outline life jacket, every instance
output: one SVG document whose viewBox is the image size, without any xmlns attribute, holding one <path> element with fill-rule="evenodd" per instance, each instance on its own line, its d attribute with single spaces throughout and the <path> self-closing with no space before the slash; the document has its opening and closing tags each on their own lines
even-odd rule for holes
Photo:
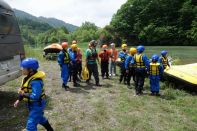
<svg viewBox="0 0 197 131">
<path fill-rule="evenodd" d="M 114 51 L 112 48 L 110 51 L 110 60 L 114 62 L 115 61 L 117 60 L 118 52 L 115 48 Z"/>
<path fill-rule="evenodd" d="M 22 82 L 21 86 L 21 90 L 22 90 L 26 93 L 32 93 L 32 89 L 31 84 L 30 86 L 31 81 L 35 80 L 39 80 L 43 81 L 44 77 L 45 77 L 45 73 L 41 71 L 39 71 L 30 77 L 29 78 L 25 77 Z M 42 92 L 40 98 L 40 100 L 44 99 L 46 97 L 45 92 L 42 84 Z M 29 100 L 31 99 L 27 97 L 23 97 L 23 99 L 21 99 L 25 102 L 26 102 L 30 103 L 35 101 L 33 100 Z"/>
<path fill-rule="evenodd" d="M 151 62 L 150 65 L 150 75 L 159 75 L 160 72 L 159 71 L 160 62 L 159 64 L 158 62 L 156 63 Z"/>
<path fill-rule="evenodd" d="M 87 59 L 89 60 L 87 61 L 95 61 L 98 56 L 97 51 L 96 53 L 96 49 L 88 49 L 88 50 L 90 54 Z"/>
<path fill-rule="evenodd" d="M 103 52 L 99 53 L 99 57 L 101 58 L 101 61 L 109 61 L 109 52 L 107 50 L 106 52 L 102 51 Z"/>
<path fill-rule="evenodd" d="M 64 59 L 64 64 L 68 64 L 70 61 L 69 53 L 67 51 L 63 50 L 64 56 L 65 56 Z"/>
<path fill-rule="evenodd" d="M 120 56 L 121 62 L 125 62 L 127 55 L 127 53 L 122 51 L 120 52 L 121 58 Z"/>
<path fill-rule="evenodd" d="M 142 58 L 143 54 L 135 54 L 134 56 L 135 64 L 136 68 L 145 68 L 145 66 L 144 62 Z"/>
<path fill-rule="evenodd" d="M 162 62 L 162 66 L 163 64 L 164 70 L 168 65 L 168 59 L 162 56 L 161 55 Z"/>
</svg>

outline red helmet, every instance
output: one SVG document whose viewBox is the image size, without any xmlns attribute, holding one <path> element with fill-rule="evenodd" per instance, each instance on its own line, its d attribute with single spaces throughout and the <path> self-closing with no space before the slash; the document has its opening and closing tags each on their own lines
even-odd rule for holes
<svg viewBox="0 0 197 131">
<path fill-rule="evenodd" d="M 67 50 L 68 46 L 68 42 L 63 42 L 62 44 L 62 48 L 65 49 L 66 48 Z"/>
<path fill-rule="evenodd" d="M 107 49 L 109 47 L 107 45 L 103 45 L 102 48 L 103 49 Z"/>
</svg>

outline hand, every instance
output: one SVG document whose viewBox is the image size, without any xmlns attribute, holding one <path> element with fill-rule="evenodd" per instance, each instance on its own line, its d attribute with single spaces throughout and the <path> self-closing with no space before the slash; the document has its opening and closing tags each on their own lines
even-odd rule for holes
<svg viewBox="0 0 197 131">
<path fill-rule="evenodd" d="M 18 105 L 20 101 L 18 100 L 16 100 L 14 104 L 15 109 Z"/>
<path fill-rule="evenodd" d="M 19 93 L 19 95 L 24 96 L 24 93 L 26 93 L 22 90 L 20 90 Z"/>
</svg>

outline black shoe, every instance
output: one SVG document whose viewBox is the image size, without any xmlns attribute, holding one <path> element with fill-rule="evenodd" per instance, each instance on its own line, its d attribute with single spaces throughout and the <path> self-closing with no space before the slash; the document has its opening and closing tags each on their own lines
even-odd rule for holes
<svg viewBox="0 0 197 131">
<path fill-rule="evenodd" d="M 65 87 L 64 87 L 67 92 L 69 90 L 69 86 L 65 85 Z"/>
<path fill-rule="evenodd" d="M 69 88 L 69 86 L 68 86 L 63 83 L 62 86 L 62 88 Z"/>
<path fill-rule="evenodd" d="M 63 82 L 62 87 L 63 88 L 65 88 L 65 84 Z"/>
<path fill-rule="evenodd" d="M 40 124 L 44 127 L 46 127 L 44 128 L 48 131 L 54 131 L 52 127 L 51 126 L 48 121 L 46 123 L 42 124 Z"/>
<path fill-rule="evenodd" d="M 73 86 L 75 87 L 79 87 L 81 85 L 77 83 L 74 83 Z"/>
<path fill-rule="evenodd" d="M 101 87 L 102 85 L 98 83 L 96 83 L 96 86 Z"/>
<path fill-rule="evenodd" d="M 158 93 L 154 94 L 157 96 L 162 96 Z"/>
<path fill-rule="evenodd" d="M 154 92 L 153 92 L 149 95 L 154 96 Z"/>
</svg>

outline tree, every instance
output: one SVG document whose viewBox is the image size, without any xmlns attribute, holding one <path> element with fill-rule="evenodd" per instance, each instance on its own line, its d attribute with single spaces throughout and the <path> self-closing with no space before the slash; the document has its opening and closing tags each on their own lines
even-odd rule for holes
<svg viewBox="0 0 197 131">
<path fill-rule="evenodd" d="M 197 11 L 196 13 L 197 8 L 193 0 L 150 0 L 128 0 L 125 4 L 121 6 L 121 7 L 113 17 L 110 24 L 120 36 L 122 39 L 126 39 L 126 41 L 133 43 L 138 44 L 138 41 L 142 42 L 146 45 L 173 45 L 185 45 L 191 42 L 194 43 L 194 39 L 192 39 L 187 35 L 191 35 L 191 30 L 190 33 L 186 33 L 193 28 L 192 24 L 196 17 Z"/>
</svg>

